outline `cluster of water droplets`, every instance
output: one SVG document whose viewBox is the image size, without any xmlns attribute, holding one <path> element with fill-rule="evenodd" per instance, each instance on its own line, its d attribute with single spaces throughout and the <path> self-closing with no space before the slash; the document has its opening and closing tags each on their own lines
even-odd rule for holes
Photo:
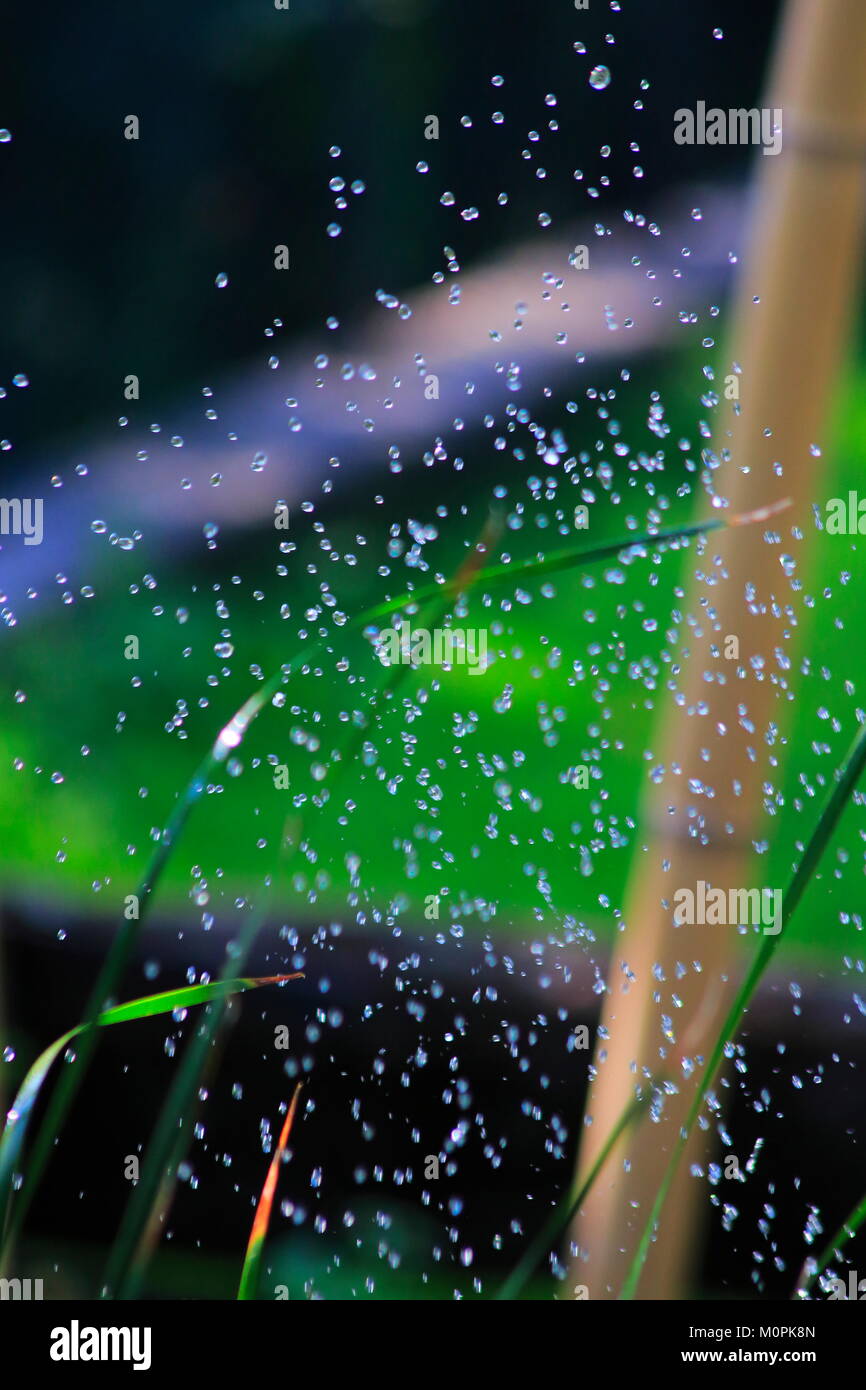
<svg viewBox="0 0 866 1390">
<path fill-rule="evenodd" d="M 634 365 L 635 314 L 612 302 L 600 314 L 614 350 L 591 349 L 579 254 L 544 243 L 555 217 L 539 206 L 524 233 L 549 258 L 512 299 L 487 304 L 454 411 L 440 409 L 424 446 L 407 445 L 390 421 L 407 398 L 418 412 L 441 345 L 423 342 L 424 314 L 401 293 L 370 286 L 369 307 L 398 328 L 404 367 L 344 359 L 340 319 L 327 312 L 300 390 L 285 397 L 285 446 L 277 456 L 238 435 L 215 389 L 203 387 L 203 419 L 223 434 L 228 462 L 209 474 L 174 470 L 176 493 L 198 492 L 196 580 L 186 591 L 158 555 L 146 573 L 123 569 L 125 590 L 187 674 L 172 708 L 157 711 L 167 739 L 211 748 L 211 760 L 183 795 L 230 808 L 207 822 L 215 834 L 242 842 L 255 869 L 234 883 L 215 840 L 211 867 L 188 864 L 188 895 L 204 943 L 218 926 L 233 939 L 267 883 L 274 895 L 262 936 L 269 970 L 306 972 L 285 1061 L 271 1051 L 263 1063 L 305 1083 L 302 1111 L 309 1121 L 327 1107 L 329 1067 L 363 1063 L 346 1096 L 355 1142 L 344 1211 L 329 1192 L 330 1153 L 310 1153 L 303 1123 L 295 1132 L 278 1237 L 306 1232 L 304 1293 L 325 1297 L 347 1262 L 351 1291 L 372 1296 L 398 1270 L 457 1298 L 491 1291 L 484 1269 L 516 1262 L 538 1217 L 567 1186 L 582 1126 L 578 1100 L 593 1069 L 592 1052 L 574 1041 L 581 1024 L 596 1026 L 611 954 L 625 978 L 632 965 L 617 958 L 630 867 L 647 851 L 640 807 L 648 787 L 677 783 L 656 744 L 659 717 L 684 700 L 683 658 L 701 623 L 713 624 L 712 590 L 720 575 L 711 537 L 657 547 L 648 535 L 687 516 L 696 498 L 725 514 L 715 475 L 729 452 L 720 391 L 719 308 L 690 285 L 690 249 L 630 199 L 615 218 L 607 203 L 587 232 L 590 255 L 650 286 L 645 311 L 684 333 L 689 405 L 672 405 L 664 371 Z M 738 1183 L 759 1196 L 754 1229 L 742 1231 L 740 1192 L 717 1163 L 691 1169 L 759 1290 L 768 1265 L 784 1271 L 796 1251 L 779 1244 L 776 1185 L 760 1167 L 764 1135 L 722 1113 L 717 1098 L 707 1111 L 724 1149 L 746 1146 Z M 459 664 L 385 669 L 375 656 L 381 631 L 406 616 L 412 625 L 484 628 L 488 665 L 475 679 Z M 376 442 L 367 504 L 356 517 L 353 437 L 322 465 L 319 486 L 292 497 L 294 455 L 319 396 Z M 509 205 L 507 189 L 485 211 L 434 185 L 435 153 L 408 169 L 430 180 L 430 208 L 459 209 L 430 279 L 439 309 L 457 320 L 472 302 L 461 242 L 464 228 Z M 796 537 L 769 522 L 764 532 L 777 614 L 791 631 L 816 607 L 831 615 L 838 578 L 816 591 L 798 573 Z M 220 563 L 233 538 L 209 512 L 208 494 L 247 487 L 251 474 L 292 517 L 285 530 L 265 511 L 246 532 L 251 577 Z M 812 765 L 793 784 L 779 755 L 787 738 L 776 730 L 763 806 L 772 817 L 793 803 L 806 833 L 817 794 L 830 785 L 836 741 L 814 740 Z M 804 1082 L 778 1053 L 771 1084 L 752 1093 L 747 1046 L 730 1044 L 725 1091 L 769 1129 Z M 367 185 L 339 146 L 330 147 L 327 184 L 335 209 L 324 235 L 347 244 Z M 659 1053 L 689 1078 L 701 1059 L 679 1055 L 678 980 L 701 971 L 698 947 L 671 982 L 659 968 Z M 604 112 L 592 124 L 574 181 L 589 200 L 612 199 L 608 144 L 593 149 Z M 516 147 L 543 189 L 542 145 L 559 135 L 559 96 L 551 91 Z M 622 539 L 623 547 L 587 566 L 520 574 L 519 565 L 600 536 Z M 88 523 L 99 544 L 150 555 L 148 525 L 119 527 L 105 512 Z M 125 858 L 134 867 L 168 836 L 142 766 L 131 795 L 147 803 L 155 822 Z M 616 61 L 595 62 L 578 41 L 574 54 L 601 106 L 617 93 Z M 405 474 L 434 476 L 441 501 L 419 486 L 417 513 L 397 514 L 393 485 Z M 481 564 L 513 567 L 515 578 L 480 576 L 459 604 L 445 586 L 455 572 Z M 179 1178 L 194 1191 L 211 1156 L 204 1118 Z M 792 659 L 783 651 L 754 673 L 792 700 Z M 864 1013 L 861 958 L 846 952 L 843 967 L 853 984 L 845 1025 Z M 275 343 L 286 322 L 276 317 L 264 330 L 275 392 L 288 368 Z M 707 577 L 707 604 L 700 613 L 687 610 L 687 566 Z M 565 375 L 545 352 L 540 377 L 531 360 L 539 335 L 570 354 Z M 16 757 L 16 774 L 62 786 L 66 773 Z M 509 133 L 505 78 L 495 74 L 492 126 Z M 799 1194 L 807 1246 L 823 1228 L 805 1187 Z M 818 723 L 837 727 L 838 683 L 819 669 L 829 694 Z M 504 1168 L 509 1176 L 496 1213 L 485 1211 L 482 1191 Z M 147 432 L 183 456 L 187 438 L 153 420 Z M 289 991 L 259 1007 L 270 1028 L 289 1006 Z M 120 887 L 115 869 L 93 876 L 92 891 L 103 898 Z M 688 786 L 695 805 L 713 799 L 712 772 Z M 129 676 L 130 701 L 148 692 L 152 666 Z M 273 1152 L 275 1117 L 260 1119 L 260 1154 Z M 362 619 L 364 608 L 404 595 L 399 610 Z M 736 665 L 708 670 L 706 682 L 742 679 Z M 354 975 L 342 963 L 353 939 L 364 945 Z M 176 1018 L 164 1044 L 173 1057 L 184 1019 Z M 78 589 L 83 598 L 113 587 L 107 577 Z M 660 1119 L 674 1081 L 656 1095 L 652 1118 Z M 195 961 L 197 935 L 184 927 L 184 952 Z M 639 121 L 650 83 L 629 101 Z M 842 925 L 862 931 L 860 914 L 844 909 Z M 791 988 L 797 1015 L 809 1004 L 799 985 Z M 149 981 L 166 972 L 158 957 L 143 972 Z M 805 652 L 793 674 L 815 676 Z M 453 131 L 473 131 L 477 118 L 462 116 Z M 232 1098 L 244 1101 L 244 1079 L 232 1079 Z M 213 285 L 227 290 L 232 274 L 219 270 Z M 135 464 L 150 467 L 150 449 L 138 449 Z M 744 606 L 758 608 L 759 576 Z M 191 964 L 191 983 L 210 968 Z M 186 863 L 182 836 L 172 856 Z"/>
</svg>

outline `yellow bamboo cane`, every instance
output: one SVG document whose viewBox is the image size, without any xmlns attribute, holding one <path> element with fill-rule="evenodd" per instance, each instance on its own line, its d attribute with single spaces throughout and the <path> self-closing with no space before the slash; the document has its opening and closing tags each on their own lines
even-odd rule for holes
<svg viewBox="0 0 866 1390">
<path fill-rule="evenodd" d="M 759 833 L 768 723 L 783 721 L 788 711 L 770 677 L 789 634 L 772 598 L 786 602 L 786 580 L 756 528 L 726 532 L 710 542 L 689 588 L 685 609 L 699 624 L 687 636 L 683 707 L 669 706 L 662 738 L 666 778 L 644 807 L 642 846 L 627 898 L 625 931 L 615 939 L 603 1020 L 609 1038 L 597 1048 L 578 1172 L 587 1173 L 641 1076 L 670 1066 L 680 1086 L 659 1124 L 646 1123 L 618 1143 L 571 1230 L 580 1255 L 572 1261 L 572 1283 L 586 1285 L 592 1298 L 613 1297 L 619 1291 L 695 1085 L 680 1071 L 680 1058 L 706 1058 L 741 965 L 735 927 L 673 927 L 672 891 L 704 881 L 725 889 L 750 886 L 752 840 Z M 782 152 L 757 158 L 756 201 L 749 248 L 741 273 L 732 339 L 740 393 L 716 486 L 736 513 L 785 493 L 795 502 L 782 524 L 807 523 L 807 500 L 822 495 L 820 471 L 809 445 L 822 443 L 858 286 L 864 211 L 863 182 L 866 153 L 866 2 L 858 0 L 791 0 L 783 26 L 768 105 L 782 110 Z M 707 1163 L 714 1135 L 697 1131 L 674 1183 L 638 1290 L 641 1298 L 687 1297 L 704 1187 L 688 1174 L 692 1162 Z M 720 653 L 729 634 L 739 641 L 739 660 L 727 662 Z M 662 1015 L 671 1017 L 672 1038 L 662 1028 Z M 676 978 L 679 961 L 687 964 L 687 975 Z M 692 777 L 706 790 L 688 790 Z"/>
</svg>

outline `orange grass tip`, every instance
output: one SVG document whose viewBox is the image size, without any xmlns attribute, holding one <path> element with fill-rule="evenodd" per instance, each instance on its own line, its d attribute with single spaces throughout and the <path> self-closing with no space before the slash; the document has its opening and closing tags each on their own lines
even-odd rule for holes
<svg viewBox="0 0 866 1390">
<path fill-rule="evenodd" d="M 748 525 L 764 521 L 786 509 L 792 505 L 792 499 L 787 497 L 757 509 L 748 512 L 732 515 L 726 523 L 730 526 L 737 526 Z"/>
</svg>

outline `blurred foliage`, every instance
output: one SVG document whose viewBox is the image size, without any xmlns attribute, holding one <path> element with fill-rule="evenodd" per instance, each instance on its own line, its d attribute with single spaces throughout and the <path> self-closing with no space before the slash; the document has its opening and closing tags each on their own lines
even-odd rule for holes
<svg viewBox="0 0 866 1390">
<path fill-rule="evenodd" d="M 610 19 L 603 5 L 577 16 L 567 4 L 526 10 L 520 0 L 466 6 L 441 0 L 295 0 L 287 13 L 250 0 L 222 0 L 204 16 L 157 0 L 120 11 L 96 0 L 63 14 L 62 43 L 46 39 L 42 14 L 18 8 L 6 36 L 20 58 L 7 91 L 12 144 L 2 148 L 15 216 L 5 227 L 0 288 L 9 307 L 2 350 L 8 372 L 26 367 L 53 409 L 35 418 L 29 392 L 12 392 L 6 419 L 28 442 L 6 457 L 19 470 L 60 430 L 105 428 L 117 411 L 123 373 L 141 374 L 146 411 L 250 353 L 252 326 L 280 312 L 293 333 L 321 325 L 326 311 L 353 314 L 378 282 L 396 289 L 426 279 L 454 222 L 413 171 L 418 157 L 430 158 L 434 182 L 483 207 L 505 183 L 511 199 L 501 218 L 460 225 L 464 266 L 528 234 L 538 207 L 535 161 L 522 159 L 515 134 L 552 117 L 543 97 L 554 89 L 561 134 L 546 150 L 545 198 L 555 218 L 620 207 L 625 179 L 645 200 L 665 186 L 706 175 L 706 153 L 659 138 L 674 107 L 697 97 L 749 103 L 759 90 L 775 6 L 726 5 L 724 43 L 712 42 L 715 6 L 641 6 L 617 16 L 619 43 L 609 48 L 615 86 L 635 90 L 650 80 L 640 154 L 628 149 L 637 118 L 627 105 L 603 109 L 611 187 L 592 203 L 572 177 L 575 163 L 598 158 L 598 96 L 575 77 L 575 39 L 603 52 Z M 427 894 L 443 893 L 442 931 L 453 907 L 524 929 L 534 913 L 552 931 L 564 912 L 594 925 L 613 920 L 640 833 L 635 825 L 667 669 L 663 654 L 683 556 L 639 560 L 619 583 L 577 573 L 556 578 L 555 597 L 511 602 L 503 587 L 482 620 L 503 624 L 497 645 L 513 655 L 480 680 L 458 668 L 434 682 L 411 675 L 391 707 L 375 694 L 383 673 L 359 634 L 344 638 L 355 686 L 330 679 L 328 668 L 292 683 L 285 708 L 265 714 L 243 747 L 238 772 L 204 798 L 170 867 L 161 903 L 218 912 L 272 871 L 286 811 L 267 758 L 290 766 L 293 834 L 303 845 L 278 896 L 289 913 L 400 916 L 420 923 Z M 0 788 L 6 808 L 3 884 L 114 915 L 142 872 L 155 833 L 216 733 L 256 682 L 291 657 L 305 606 L 317 600 L 321 538 L 292 522 L 296 550 L 282 579 L 261 533 L 243 533 L 159 567 L 156 589 L 144 585 L 139 557 L 86 540 L 97 597 L 24 625 L 4 653 Z M 797 694 L 783 786 L 767 849 L 771 882 L 784 882 L 825 778 L 846 748 L 853 717 L 855 590 L 837 575 L 839 549 L 822 548 L 809 584 L 818 597 L 811 632 L 798 634 L 807 671 L 787 673 Z M 507 477 L 506 509 L 525 502 L 524 526 L 502 543 L 516 558 L 555 543 L 569 520 L 502 465 L 486 437 L 467 437 L 459 500 L 429 551 L 435 571 L 451 574 L 481 532 L 495 485 Z M 375 507 L 365 479 L 342 505 L 317 508 L 332 546 L 358 555 L 344 604 L 352 613 L 397 587 L 377 577 L 392 519 L 434 514 L 444 497 L 440 470 L 379 481 L 385 503 Z M 679 354 L 640 368 L 616 404 L 624 435 L 639 449 L 648 390 L 661 387 L 673 434 L 694 435 L 701 362 Z M 369 191 L 340 241 L 327 239 L 329 143 L 339 143 Z M 848 897 L 826 866 L 819 913 L 800 912 L 791 936 L 835 955 L 842 929 L 829 923 Z M 866 432 L 856 373 L 842 414 L 835 487 L 857 480 Z M 340 777 L 314 778 L 356 722 L 377 752 Z M 625 510 L 643 520 L 648 498 L 635 493 L 635 505 L 616 509 L 603 496 L 592 510 L 593 539 L 623 533 Z M 534 417 L 560 429 L 574 452 L 593 446 L 589 425 L 553 401 Z M 214 587 L 229 606 L 235 651 L 223 675 Z M 302 273 L 287 282 L 273 268 L 272 245 L 285 238 Z M 714 150 L 713 177 L 746 172 L 742 150 Z M 141 634 L 140 687 L 119 655 L 127 632 Z M 567 768 L 586 762 L 597 776 L 586 793 L 568 784 Z M 141 117 L 142 140 L 124 142 L 121 122 L 129 111 Z M 423 141 L 423 116 L 441 112 L 443 139 Z M 214 296 L 216 271 L 228 270 L 238 294 Z M 826 497 L 827 460 L 816 461 L 816 495 Z M 350 887 L 346 855 L 361 859 L 359 888 Z M 509 113 L 504 131 L 489 124 L 497 104 Z M 646 165 L 640 185 L 630 178 L 635 158 Z M 508 682 L 507 715 L 495 708 Z"/>
</svg>

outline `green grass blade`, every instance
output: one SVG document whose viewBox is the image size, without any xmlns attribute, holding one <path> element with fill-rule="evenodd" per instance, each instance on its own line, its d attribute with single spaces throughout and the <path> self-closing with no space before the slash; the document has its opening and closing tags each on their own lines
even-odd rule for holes
<svg viewBox="0 0 866 1390">
<path fill-rule="evenodd" d="M 44 1081 L 57 1057 L 80 1029 L 73 1028 L 56 1040 L 40 1054 L 28 1071 L 7 1114 L 2 1139 L 0 1143 L 0 1210 L 3 1214 L 3 1227 L 8 1226 L 14 1179 L 32 1111 Z"/>
<path fill-rule="evenodd" d="M 866 762 L 866 724 L 855 738 L 838 773 L 836 783 L 824 806 L 802 858 L 783 897 L 782 906 L 782 929 L 777 935 L 765 938 L 739 989 L 715 1043 L 683 1128 L 674 1147 L 651 1212 L 621 1292 L 621 1299 L 633 1299 L 649 1247 L 676 1169 L 727 1046 L 734 1038 L 741 1019 L 769 962 L 783 937 L 788 923 L 813 875 L 850 796 L 861 776 Z"/>
<path fill-rule="evenodd" d="M 856 1233 L 866 1221 L 866 1195 L 858 1203 L 837 1231 L 816 1260 L 807 1259 L 797 1281 L 793 1297 L 798 1298 L 805 1298 L 814 1282 L 824 1271 L 845 1245 Z"/>
<path fill-rule="evenodd" d="M 646 1095 L 634 1098 L 626 1107 L 609 1135 L 589 1173 L 581 1184 L 574 1184 L 570 1193 L 555 1207 L 548 1220 L 496 1295 L 497 1301 L 518 1299 L 544 1255 L 569 1225 L 582 1205 L 620 1137 L 636 1120 L 648 1102 L 652 1087 Z"/>
<path fill-rule="evenodd" d="M 238 977 L 189 986 L 140 998 L 112 1008 L 99 1015 L 96 1021 L 98 1027 L 110 1026 L 118 1023 L 156 1016 L 210 1002 L 214 999 L 233 995 L 272 984 L 277 984 L 303 977 L 300 971 L 292 974 L 258 977 Z"/>
<path fill-rule="evenodd" d="M 144 1260 L 138 1257 L 153 1205 L 172 1180 L 188 1141 L 194 1097 L 228 998 L 228 991 L 222 990 L 210 1000 L 202 1020 L 189 1041 L 178 1072 L 170 1088 L 147 1146 L 139 1181 L 135 1186 L 125 1209 L 116 1240 L 107 1264 L 101 1297 L 135 1297 L 144 1271 Z M 260 908 L 250 916 L 226 965 L 222 983 L 227 981 L 229 971 L 243 969 L 269 909 L 270 897 L 267 893 Z"/>
<path fill-rule="evenodd" d="M 265 1239 L 268 1231 L 281 1163 L 288 1144 L 303 1083 L 299 1082 L 296 1086 L 276 1150 L 273 1156 L 259 1200 L 247 1248 L 237 1296 L 238 1301 L 255 1299 L 259 1280 L 259 1274 Z"/>
<path fill-rule="evenodd" d="M 49 1045 L 37 1058 L 29 1069 L 8 1113 L 0 1145 L 0 1210 L 6 1209 L 11 1198 L 17 1161 L 23 1146 L 32 1112 L 44 1082 L 55 1060 L 72 1040 L 83 1033 L 87 1025 L 79 1024 Z M 189 986 L 139 998 L 106 1010 L 96 1017 L 95 1026 L 101 1028 L 139 1019 L 162 1015 L 210 1001 L 214 998 L 234 994 L 298 976 L 257 977 L 246 977 Z"/>
<path fill-rule="evenodd" d="M 535 559 L 478 568 L 468 580 L 460 574 L 442 584 L 428 584 L 370 608 L 353 621 L 355 625 L 364 625 L 406 607 L 438 597 L 445 598 L 468 592 L 480 582 L 491 583 L 542 576 L 615 557 L 637 548 L 655 548 L 671 542 L 694 537 L 730 527 L 751 524 L 763 521 L 790 504 L 785 500 L 749 513 L 714 519 L 703 522 L 654 530 L 619 538 L 593 547 L 567 547 Z"/>
<path fill-rule="evenodd" d="M 7 1243 L 12 1241 L 23 1223 L 54 1145 L 85 1075 L 96 1044 L 97 1019 L 117 987 L 127 966 L 162 873 L 193 808 L 214 771 L 242 741 L 244 733 L 294 669 L 308 659 L 311 648 L 273 676 L 242 705 L 218 736 L 209 753 L 187 785 L 167 822 L 151 861 L 137 890 L 140 906 L 139 919 L 123 920 L 115 936 L 86 1007 L 75 1065 L 65 1069 L 53 1093 L 28 1159 L 27 1184 L 21 1193 L 6 1233 Z"/>
</svg>

